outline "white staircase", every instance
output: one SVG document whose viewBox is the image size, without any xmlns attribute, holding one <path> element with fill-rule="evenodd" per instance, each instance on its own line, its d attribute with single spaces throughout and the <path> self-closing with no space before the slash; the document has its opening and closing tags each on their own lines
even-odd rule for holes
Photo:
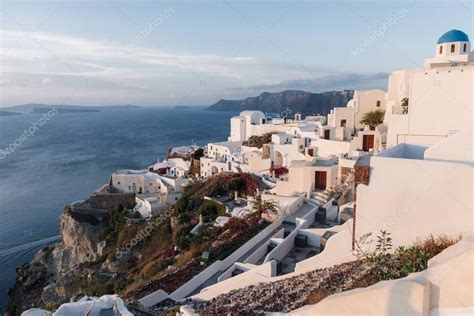
<svg viewBox="0 0 474 316">
<path fill-rule="evenodd" d="M 329 191 L 327 190 L 323 191 L 313 191 L 311 194 L 311 198 L 316 201 L 320 206 L 324 205 L 329 201 L 330 197 Z"/>
</svg>

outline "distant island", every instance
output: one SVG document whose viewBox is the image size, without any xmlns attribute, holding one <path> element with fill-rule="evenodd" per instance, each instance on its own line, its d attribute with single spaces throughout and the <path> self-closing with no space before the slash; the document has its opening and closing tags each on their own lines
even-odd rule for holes
<svg viewBox="0 0 474 316">
<path fill-rule="evenodd" d="M 76 108 L 58 108 L 58 113 L 79 113 L 98 112 L 102 112 L 98 109 L 94 109 Z M 30 112 L 33 113 L 46 113 L 53 110 L 53 108 L 32 108 L 34 109 Z"/>
<path fill-rule="evenodd" d="M 193 107 L 189 106 L 178 105 L 173 107 L 175 108 L 173 109 L 181 109 L 179 110 L 186 109 L 190 109 Z"/>
<path fill-rule="evenodd" d="M 293 113 L 300 112 L 303 116 L 319 114 L 326 115 L 336 106 L 346 106 L 347 102 L 353 97 L 354 91 L 352 90 L 334 91 L 318 93 L 314 93 L 297 90 L 287 90 L 285 91 L 273 93 L 265 92 L 256 97 L 249 97 L 243 100 L 226 100 L 222 99 L 208 107 L 207 110 L 216 111 L 234 111 L 239 112 L 245 110 L 257 110 L 268 113 L 279 113 L 289 108 Z"/>
<path fill-rule="evenodd" d="M 97 112 L 109 110 L 121 110 L 136 109 L 141 107 L 134 105 L 121 105 L 99 106 L 70 105 L 54 105 L 48 104 L 28 103 L 30 104 L 13 105 L 15 106 L 4 107 L 3 110 L 13 111 L 17 112 L 44 113 L 49 111 L 53 108 L 58 109 L 60 113 L 74 113 L 93 112 Z"/>
<path fill-rule="evenodd" d="M 0 117 L 3 116 L 8 116 L 19 115 L 22 113 L 7 111 L 0 110 Z"/>
</svg>

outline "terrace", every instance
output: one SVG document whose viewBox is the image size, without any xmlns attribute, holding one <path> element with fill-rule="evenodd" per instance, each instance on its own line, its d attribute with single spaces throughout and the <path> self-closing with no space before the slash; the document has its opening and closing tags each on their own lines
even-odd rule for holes
<svg viewBox="0 0 474 316">
<path fill-rule="evenodd" d="M 295 271 L 296 264 L 302 261 L 314 256 L 320 253 L 320 248 L 318 247 L 312 246 L 307 243 L 307 239 L 302 235 L 298 235 L 295 239 L 295 246 L 281 261 L 281 271 L 279 275 L 287 274 Z"/>
</svg>

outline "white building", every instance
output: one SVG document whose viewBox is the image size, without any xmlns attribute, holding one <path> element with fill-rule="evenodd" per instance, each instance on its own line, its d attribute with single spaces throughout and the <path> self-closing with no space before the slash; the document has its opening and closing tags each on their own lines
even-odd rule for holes
<svg viewBox="0 0 474 316">
<path fill-rule="evenodd" d="M 247 140 L 250 136 L 255 135 L 260 135 L 255 127 L 258 126 L 264 125 L 269 122 L 266 121 L 266 116 L 262 112 L 258 111 L 243 111 L 237 116 L 231 118 L 231 133 L 228 141 L 243 141 Z"/>
<path fill-rule="evenodd" d="M 335 107 L 328 116 L 328 122 L 327 126 L 336 129 L 334 139 L 340 140 L 351 139 L 356 130 L 362 130 L 365 126 L 360 122 L 366 113 L 378 110 L 385 111 L 386 107 L 385 95 L 385 91 L 378 89 L 373 89 L 371 90 L 356 90 L 352 99 L 348 103 L 346 107 Z"/>
<path fill-rule="evenodd" d="M 183 178 L 186 177 L 190 169 L 190 161 L 185 160 L 181 158 L 172 158 L 156 163 L 153 167 L 154 171 L 164 176 L 174 178 L 179 177 Z"/>
<path fill-rule="evenodd" d="M 147 169 L 142 170 L 119 170 L 113 173 L 111 177 L 111 185 L 119 191 L 123 193 L 136 193 L 138 196 L 137 209 L 142 215 L 147 216 L 150 212 L 161 209 L 162 206 L 174 204 L 179 198 L 183 190 L 189 183 L 189 178 L 177 177 L 171 168 L 166 172 L 172 172 L 172 176 L 161 175 L 155 172 L 152 172 Z M 154 199 L 148 200 L 146 199 L 155 197 L 158 201 Z M 159 163 L 160 167 L 164 165 Z"/>
<path fill-rule="evenodd" d="M 470 44 L 468 36 L 463 32 L 456 30 L 451 30 L 439 38 L 435 50 L 435 58 L 426 59 L 424 68 L 411 69 L 395 71 L 390 74 L 387 95 L 387 108 L 384 125 L 388 128 L 387 139 L 387 146 L 391 147 L 401 143 L 412 143 L 428 145 L 438 143 L 444 140 L 449 136 L 465 128 L 472 126 L 474 74 L 473 52 L 470 51 Z M 406 110 L 402 107 L 402 98 L 408 98 L 408 106 Z"/>
<path fill-rule="evenodd" d="M 122 299 L 115 295 L 104 295 L 99 298 L 84 296 L 76 302 L 66 303 L 62 304 L 54 313 L 36 308 L 25 311 L 20 315 L 25 316 L 66 316 L 79 315 L 100 316 L 104 315 L 117 316 L 133 316 L 133 314 L 128 311 Z"/>
<path fill-rule="evenodd" d="M 323 191 L 337 184 L 338 167 L 337 160 L 313 158 L 307 157 L 307 160 L 298 160 L 292 161 L 288 168 L 289 172 L 287 177 L 277 180 L 277 186 L 271 191 L 277 195 L 290 196 L 303 194 L 309 197 L 313 191 Z"/>
<path fill-rule="evenodd" d="M 246 165 L 243 161 L 242 152 L 242 141 L 226 141 L 228 142 L 210 143 L 207 146 L 207 152 L 205 156 L 200 158 L 200 171 L 201 177 L 207 177 L 216 175 L 223 172 L 243 172 L 247 171 Z"/>
<path fill-rule="evenodd" d="M 260 111 L 243 111 L 237 116 L 231 118 L 231 129 L 228 141 L 233 142 L 238 141 L 242 142 L 248 140 L 252 136 L 260 136 L 266 133 L 271 133 L 275 132 L 284 133 L 288 132 L 293 128 L 298 126 L 301 121 L 301 114 L 297 113 L 295 114 L 294 119 L 286 118 L 272 118 L 271 116 L 267 116 Z"/>
<path fill-rule="evenodd" d="M 164 186 L 162 179 L 155 173 L 150 172 L 146 169 L 140 170 L 134 170 L 125 169 L 116 171 L 112 174 L 111 181 L 112 186 L 117 189 L 121 192 L 128 193 L 136 193 L 140 194 L 151 193 L 163 193 L 167 192 L 166 184 Z"/>
</svg>

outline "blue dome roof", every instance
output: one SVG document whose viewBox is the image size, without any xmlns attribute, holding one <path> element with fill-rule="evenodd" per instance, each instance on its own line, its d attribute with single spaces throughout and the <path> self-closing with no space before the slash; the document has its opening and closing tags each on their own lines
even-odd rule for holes
<svg viewBox="0 0 474 316">
<path fill-rule="evenodd" d="M 447 32 L 440 37 L 437 43 L 438 44 L 440 44 L 450 42 L 462 42 L 469 41 L 469 39 L 468 35 L 463 32 L 459 30 L 454 29 Z"/>
</svg>

